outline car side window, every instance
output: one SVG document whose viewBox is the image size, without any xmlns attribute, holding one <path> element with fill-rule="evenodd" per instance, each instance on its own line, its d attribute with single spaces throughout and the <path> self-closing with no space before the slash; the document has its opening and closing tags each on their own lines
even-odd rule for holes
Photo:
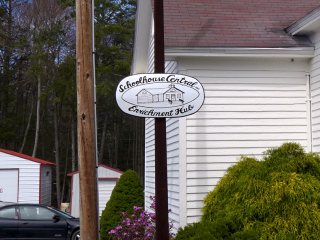
<svg viewBox="0 0 320 240">
<path fill-rule="evenodd" d="M 7 208 L 0 210 L 0 218 L 11 219 L 16 219 L 16 216 L 15 207 L 9 207 L 11 208 Z"/>
<path fill-rule="evenodd" d="M 39 207 L 38 210 L 38 219 L 43 220 L 52 220 L 54 215 L 55 214 L 51 211 L 45 208 L 41 207 Z"/>
<path fill-rule="evenodd" d="M 37 218 L 37 208 L 34 206 L 20 206 L 20 216 L 22 220 L 36 220 Z"/>
<path fill-rule="evenodd" d="M 20 207 L 20 215 L 22 220 L 52 220 L 53 218 L 54 213 L 51 211 L 45 208 L 36 206 L 22 206 L 24 207 Z"/>
</svg>

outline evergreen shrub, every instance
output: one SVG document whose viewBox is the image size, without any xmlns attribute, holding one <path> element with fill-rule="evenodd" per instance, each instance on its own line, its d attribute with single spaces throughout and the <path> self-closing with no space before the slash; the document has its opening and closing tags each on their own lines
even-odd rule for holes
<svg viewBox="0 0 320 240">
<path fill-rule="evenodd" d="M 259 233 L 255 230 L 239 231 L 236 224 L 232 220 L 228 220 L 226 217 L 222 219 L 217 219 L 214 221 L 210 221 L 206 220 L 198 222 L 188 225 L 183 229 L 180 228 L 175 239 L 176 240 L 254 240 L 259 239 Z"/>
<path fill-rule="evenodd" d="M 194 223 L 185 227 L 183 230 L 180 228 L 176 237 L 175 240 L 201 240 L 208 239 L 213 240 L 228 239 L 235 231 L 235 224 L 231 221 L 227 221 L 224 219 L 219 219 L 219 220 L 211 222 L 212 221 L 203 221 Z"/>
<path fill-rule="evenodd" d="M 243 156 L 238 163 L 228 169 L 227 173 L 220 181 L 213 191 L 209 192 L 204 200 L 203 215 L 199 225 L 209 222 L 215 225 L 220 221 L 232 221 L 235 225 L 236 231 L 224 239 L 318 239 L 320 230 L 320 159 L 318 155 L 311 153 L 305 153 L 302 147 L 296 143 L 286 143 L 278 148 L 267 150 L 264 154 L 262 161 L 259 161 L 255 158 Z M 177 239 L 185 232 L 190 231 L 190 225 L 180 230 L 177 235 Z M 199 231 L 203 231 L 199 226 Z M 196 227 L 193 231 L 197 231 Z"/>
<path fill-rule="evenodd" d="M 135 171 L 131 170 L 127 170 L 124 174 L 121 175 L 118 182 L 112 192 L 110 199 L 107 203 L 100 220 L 100 239 L 103 240 L 112 239 L 112 237 L 108 235 L 108 232 L 115 228 L 118 224 L 122 218 L 121 213 L 125 212 L 129 214 L 133 214 L 134 210 L 134 206 L 139 207 L 144 207 L 144 197 L 143 188 L 140 179 L 138 175 Z"/>
</svg>

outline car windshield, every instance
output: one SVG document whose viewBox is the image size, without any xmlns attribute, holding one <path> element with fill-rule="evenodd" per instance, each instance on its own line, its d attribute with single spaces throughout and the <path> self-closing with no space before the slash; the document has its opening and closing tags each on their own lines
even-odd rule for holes
<svg viewBox="0 0 320 240">
<path fill-rule="evenodd" d="M 55 208 L 51 207 L 47 207 L 54 211 L 60 214 L 61 215 L 62 215 L 66 218 L 70 219 L 74 218 L 74 217 L 67 213 L 59 210 Z"/>
</svg>

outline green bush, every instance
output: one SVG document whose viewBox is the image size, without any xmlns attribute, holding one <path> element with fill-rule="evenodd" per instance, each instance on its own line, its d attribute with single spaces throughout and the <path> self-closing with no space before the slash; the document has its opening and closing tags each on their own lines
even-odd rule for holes
<svg viewBox="0 0 320 240">
<path fill-rule="evenodd" d="M 252 157 L 242 157 L 238 163 L 228 169 L 227 173 L 220 181 L 213 191 L 208 194 L 204 200 L 203 215 L 200 224 L 211 222 L 214 229 L 218 221 L 232 221 L 235 225 L 235 232 L 224 239 L 300 239 L 318 239 L 320 228 L 320 159 L 318 155 L 310 153 L 308 155 L 299 144 L 293 143 L 286 143 L 278 148 L 267 150 L 264 154 L 262 162 Z M 189 226 L 184 229 L 179 231 L 178 235 L 184 231 L 189 233 L 191 227 Z M 202 231 L 200 227 L 197 228 Z"/>
<path fill-rule="evenodd" d="M 209 239 L 211 240 L 230 239 L 231 235 L 235 232 L 235 224 L 231 221 L 229 221 L 224 219 L 220 219 L 213 222 L 209 221 L 203 221 L 195 223 L 192 224 L 187 226 L 183 229 L 179 229 L 177 234 L 175 240 L 204 240 Z"/>
<path fill-rule="evenodd" d="M 254 240 L 259 239 L 259 232 L 254 230 L 240 231 L 235 223 L 231 220 L 225 219 L 217 219 L 214 221 L 208 221 L 206 220 L 191 224 L 185 227 L 184 229 L 180 228 L 176 236 L 175 240 Z"/>
<path fill-rule="evenodd" d="M 117 184 L 113 190 L 110 199 L 107 203 L 100 220 L 100 236 L 101 240 L 106 240 L 111 238 L 108 234 L 108 232 L 116 227 L 121 219 L 121 213 L 124 212 L 128 213 L 129 215 L 133 213 L 133 207 L 135 206 L 144 207 L 144 197 L 143 188 L 139 177 L 136 172 L 131 170 L 127 170 L 124 174 L 122 174 Z"/>
</svg>

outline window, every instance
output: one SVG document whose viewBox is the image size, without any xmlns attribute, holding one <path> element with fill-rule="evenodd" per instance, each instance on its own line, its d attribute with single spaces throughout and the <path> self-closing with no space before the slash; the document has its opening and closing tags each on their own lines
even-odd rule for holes
<svg viewBox="0 0 320 240">
<path fill-rule="evenodd" d="M 21 219 L 26 220 L 52 220 L 54 215 L 54 213 L 46 208 L 34 206 L 23 206 L 25 207 L 20 207 L 20 211 Z"/>
<path fill-rule="evenodd" d="M 16 219 L 15 207 L 9 207 L 11 208 L 6 208 L 1 210 L 0 213 L 0 218 L 12 219 Z"/>
<path fill-rule="evenodd" d="M 52 220 L 54 215 L 55 214 L 51 211 L 45 208 L 39 207 L 38 210 L 38 219 L 43 220 Z"/>
<path fill-rule="evenodd" d="M 35 206 L 26 206 L 24 207 L 20 207 L 20 213 L 21 219 L 26 220 L 26 219 L 30 220 L 34 220 L 37 219 L 37 210 Z"/>
<path fill-rule="evenodd" d="M 170 94 L 166 94 L 166 99 L 170 99 Z"/>
</svg>

